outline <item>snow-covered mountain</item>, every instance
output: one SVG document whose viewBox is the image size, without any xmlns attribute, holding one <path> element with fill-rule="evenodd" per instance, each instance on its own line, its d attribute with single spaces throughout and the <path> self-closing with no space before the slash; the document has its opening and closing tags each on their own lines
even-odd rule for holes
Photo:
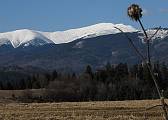
<svg viewBox="0 0 168 120">
<path fill-rule="evenodd" d="M 122 29 L 125 32 L 135 32 L 138 30 L 129 25 L 120 24 L 106 23 L 100 23 L 98 24 L 97 24 L 81 28 L 66 30 L 66 31 L 48 32 L 37 31 L 25 29 L 13 31 L 12 32 L 0 33 L 0 45 L 7 44 L 12 44 L 15 49 L 21 45 L 27 46 L 31 44 L 36 46 L 45 44 L 49 43 L 53 43 L 58 44 L 71 42 L 77 39 L 82 38 L 87 39 L 85 38 L 90 38 L 103 35 L 114 34 L 121 32 L 115 28 L 113 27 L 118 27 Z"/>
<path fill-rule="evenodd" d="M 146 55 L 146 44 L 142 44 L 143 36 L 142 31 L 139 31 L 132 27 L 127 25 L 119 24 L 106 23 L 98 24 L 86 27 L 59 32 L 45 32 L 29 30 L 19 30 L 11 32 L 4 33 L 0 33 L 0 49 L 0 67 L 3 66 L 5 67 L 16 66 L 22 67 L 27 69 L 32 68 L 42 69 L 49 70 L 67 71 L 74 72 L 74 71 L 78 72 L 83 70 L 86 65 L 92 65 L 93 69 L 98 69 L 105 65 L 108 61 L 112 64 L 117 64 L 122 62 L 130 64 L 134 64 L 142 62 L 129 44 L 129 43 L 126 37 L 116 29 L 113 27 L 120 27 L 123 31 L 128 32 L 127 35 L 133 38 L 133 42 L 144 55 Z M 154 38 L 153 42 L 151 45 L 151 60 L 155 61 L 166 62 L 168 65 L 168 29 L 161 29 Z M 147 32 L 150 38 L 154 32 L 155 33 L 156 29 L 150 29 Z M 11 44 L 9 45 L 3 45 L 4 44 Z M 52 44 L 46 44 L 48 43 L 54 43 Z M 60 44 L 62 43 L 68 43 L 66 44 Z"/>
</svg>

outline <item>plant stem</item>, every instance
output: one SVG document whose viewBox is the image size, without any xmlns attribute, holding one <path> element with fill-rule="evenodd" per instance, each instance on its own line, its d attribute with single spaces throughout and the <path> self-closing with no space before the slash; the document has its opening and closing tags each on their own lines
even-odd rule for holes
<svg viewBox="0 0 168 120">
<path fill-rule="evenodd" d="M 138 19 L 138 21 L 140 24 L 144 33 L 146 38 L 148 38 L 148 36 L 144 27 L 140 19 Z"/>
<path fill-rule="evenodd" d="M 148 36 L 142 23 L 140 19 L 138 19 L 138 23 L 139 22 L 142 29 L 144 33 L 146 38 L 145 39 L 147 43 L 147 60 L 149 65 L 151 65 L 150 54 L 150 39 L 148 39 Z"/>
<path fill-rule="evenodd" d="M 149 43 L 150 39 L 149 41 L 148 36 L 144 27 L 140 19 L 138 19 L 139 24 L 140 22 L 140 26 L 141 26 L 146 38 L 145 38 L 147 41 L 147 57 L 148 61 L 146 62 L 145 62 L 147 66 L 153 80 L 157 90 L 159 96 L 160 98 L 164 97 L 162 96 L 158 85 L 156 81 L 156 79 L 151 68 L 150 54 L 150 41 Z"/>
</svg>

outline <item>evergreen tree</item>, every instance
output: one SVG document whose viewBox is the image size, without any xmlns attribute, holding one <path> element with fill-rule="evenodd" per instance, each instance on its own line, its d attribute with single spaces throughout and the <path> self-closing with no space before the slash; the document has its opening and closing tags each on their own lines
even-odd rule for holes
<svg viewBox="0 0 168 120">
<path fill-rule="evenodd" d="M 92 69 L 90 65 L 89 64 L 86 68 L 85 73 L 89 75 L 90 75 L 90 76 L 92 80 L 94 76 L 93 75 Z"/>
</svg>

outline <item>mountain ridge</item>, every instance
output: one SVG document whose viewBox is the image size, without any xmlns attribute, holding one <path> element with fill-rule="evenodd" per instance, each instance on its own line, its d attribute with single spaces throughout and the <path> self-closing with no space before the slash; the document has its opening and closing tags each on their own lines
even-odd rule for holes
<svg viewBox="0 0 168 120">
<path fill-rule="evenodd" d="M 33 41 L 35 39 L 39 39 L 43 40 L 43 44 L 39 44 L 39 45 L 50 43 L 58 44 L 71 42 L 77 39 L 84 38 L 100 36 L 102 35 L 115 34 L 120 32 L 115 28 L 113 27 L 118 27 L 122 29 L 126 32 L 135 32 L 138 30 L 129 25 L 120 24 L 106 23 L 100 23 L 98 24 L 97 24 L 85 27 L 74 29 L 67 30 L 65 31 L 50 32 L 34 31 L 36 30 L 23 29 L 9 32 L 1 33 L 0 34 L 0 45 L 5 44 L 9 44 L 11 43 L 14 48 L 16 48 L 22 45 L 26 44 L 26 45 L 27 47 L 30 43 L 31 44 L 36 46 L 39 43 L 33 44 L 32 40 Z M 29 43 L 27 44 L 25 43 Z"/>
</svg>

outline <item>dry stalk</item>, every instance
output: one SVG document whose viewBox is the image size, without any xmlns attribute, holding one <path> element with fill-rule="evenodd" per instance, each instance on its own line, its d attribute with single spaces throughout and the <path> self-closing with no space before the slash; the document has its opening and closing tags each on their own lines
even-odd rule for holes
<svg viewBox="0 0 168 120">
<path fill-rule="evenodd" d="M 163 93 L 161 94 L 159 87 L 156 81 L 156 79 L 153 72 L 151 68 L 150 60 L 149 47 L 149 42 L 157 33 L 161 27 L 159 27 L 155 33 L 149 38 L 148 37 L 146 32 L 144 28 L 143 29 L 144 33 L 146 37 L 145 39 L 148 41 L 147 44 L 148 48 L 147 46 L 148 50 L 147 48 L 148 53 L 147 56 L 148 60 L 146 60 L 146 59 L 143 55 L 138 49 L 133 42 L 133 41 L 124 31 L 117 27 L 114 27 L 123 33 L 127 39 L 128 39 L 130 44 L 137 54 L 142 60 L 143 61 L 144 61 L 147 67 L 152 78 L 158 93 L 160 100 L 161 105 L 157 105 L 151 107 L 146 109 L 147 110 L 154 109 L 152 108 L 158 107 L 160 106 L 162 109 L 164 114 L 165 120 L 168 120 L 168 115 L 167 110 L 168 106 L 165 102 L 164 100 L 164 96 Z M 141 22 L 140 22 L 142 26 L 143 26 Z"/>
</svg>

